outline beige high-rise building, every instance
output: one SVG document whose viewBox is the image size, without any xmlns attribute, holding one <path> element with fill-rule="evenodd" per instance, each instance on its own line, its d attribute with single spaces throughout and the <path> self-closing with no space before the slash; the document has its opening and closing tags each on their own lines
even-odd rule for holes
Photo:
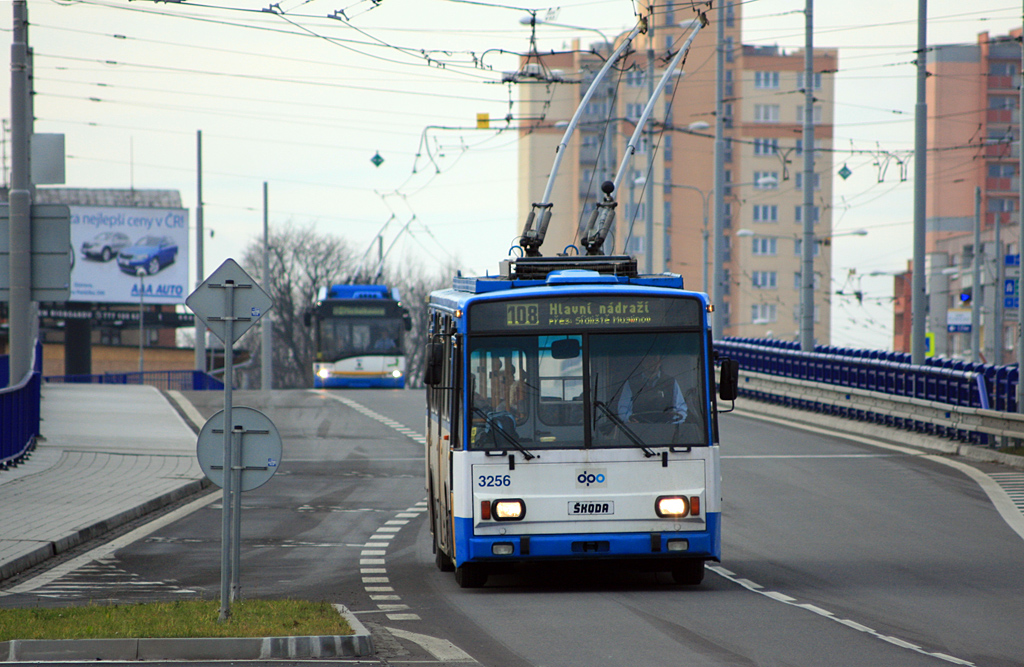
<svg viewBox="0 0 1024 667">
<path fill-rule="evenodd" d="M 615 231 L 605 251 L 635 255 L 641 271 L 680 273 L 688 289 L 712 292 L 714 244 L 714 142 L 717 20 L 724 19 L 726 159 L 725 217 L 727 290 L 725 308 L 726 336 L 798 339 L 799 321 L 803 185 L 802 137 L 804 52 L 740 44 L 741 3 L 732 1 L 708 16 L 712 22 L 697 35 L 680 75 L 674 76 L 653 109 L 653 133 L 643 135 L 619 188 Z M 554 255 L 579 242 L 578 235 L 600 195 L 601 182 L 614 178 L 648 97 L 647 52 L 653 46 L 656 85 L 671 58 L 689 35 L 694 14 L 688 6 L 658 8 L 653 34 L 639 35 L 622 66 L 612 71 L 590 101 L 564 155 L 551 198 L 553 212 L 542 254 Z M 611 44 L 577 44 L 566 53 L 525 59 L 518 77 L 522 124 L 519 160 L 519 218 L 524 222 L 534 202 L 540 201 L 565 127 L 603 61 L 593 51 L 607 57 Z M 815 337 L 818 343 L 829 343 L 829 310 L 832 153 L 817 152 L 815 182 L 817 253 L 815 261 Z M 832 148 L 833 75 L 839 62 L 836 50 L 815 50 L 815 144 L 822 149 Z M 653 214 L 652 233 L 648 239 L 648 206 Z"/>
</svg>

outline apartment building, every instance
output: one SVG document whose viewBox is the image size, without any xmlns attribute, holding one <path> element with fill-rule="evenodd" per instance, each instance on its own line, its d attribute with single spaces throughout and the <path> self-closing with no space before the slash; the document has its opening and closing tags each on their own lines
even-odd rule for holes
<svg viewBox="0 0 1024 667">
<path fill-rule="evenodd" d="M 718 16 L 724 19 L 725 85 L 723 109 L 726 129 L 726 303 L 714 305 L 725 310 L 726 331 L 715 335 L 772 337 L 796 340 L 799 328 L 803 184 L 802 124 L 804 109 L 804 52 L 742 45 L 740 31 L 742 3 L 726 2 Z M 680 74 L 672 78 L 653 112 L 652 132 L 643 134 L 620 186 L 615 230 L 605 251 L 636 255 L 641 270 L 680 272 L 688 289 L 713 292 L 714 222 L 714 148 L 716 57 L 716 27 L 713 22 L 698 34 Z M 656 84 L 670 59 L 689 34 L 693 11 L 678 4 L 657 12 L 653 34 L 639 35 L 621 70 L 613 72 L 585 107 L 580 126 L 566 150 L 552 195 L 553 213 L 543 253 L 555 254 L 574 244 L 600 193 L 601 182 L 614 178 L 648 97 L 648 49 L 653 50 Z M 521 131 L 519 162 L 519 215 L 523 221 L 544 190 L 558 145 L 568 121 L 603 61 L 586 48 L 608 55 L 613 45 L 598 42 L 555 55 L 524 59 L 518 82 L 522 113 L 528 120 Z M 829 343 L 829 315 L 831 200 L 833 74 L 839 61 L 836 50 L 814 50 L 815 139 L 818 149 L 814 179 L 816 248 L 815 267 L 815 337 L 818 343 Z"/>
<path fill-rule="evenodd" d="M 935 355 L 970 359 L 973 355 L 970 315 L 975 300 L 981 304 L 981 333 L 980 358 L 990 363 L 1009 363 L 1016 359 L 1017 311 L 1014 278 L 1019 270 L 1020 193 L 1019 188 L 1021 30 L 1000 37 L 979 33 L 976 43 L 936 45 L 929 50 L 927 89 L 928 118 L 928 170 L 926 220 L 926 281 L 929 297 L 927 331 L 935 337 Z M 910 331 L 910 309 L 894 313 L 898 331 Z M 977 255 L 982 273 L 976 286 L 974 279 L 973 262 Z M 974 239 L 975 218 L 980 222 L 980 247 L 976 251 Z M 894 347 L 902 351 L 910 342 L 897 337 Z"/>
</svg>

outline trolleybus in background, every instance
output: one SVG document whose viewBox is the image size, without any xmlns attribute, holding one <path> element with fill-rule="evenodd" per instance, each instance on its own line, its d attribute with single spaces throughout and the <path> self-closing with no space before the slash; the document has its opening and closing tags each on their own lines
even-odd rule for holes
<svg viewBox="0 0 1024 667">
<path fill-rule="evenodd" d="M 453 569 L 460 587 L 482 586 L 493 570 L 515 563 L 550 560 L 614 560 L 671 573 L 676 583 L 700 584 L 706 560 L 719 560 L 721 547 L 721 490 L 713 348 L 709 319 L 711 309 L 705 294 L 686 291 L 678 274 L 637 275 L 634 257 L 527 257 L 504 261 L 500 276 L 454 278 L 453 288 L 431 294 L 426 372 L 427 396 L 426 480 L 436 563 L 443 572 Z M 737 365 L 722 359 L 720 395 L 723 400 L 735 399 Z"/>
<path fill-rule="evenodd" d="M 401 303 L 398 290 L 382 285 L 335 285 L 328 288 L 321 288 L 314 306 L 307 314 L 306 324 L 314 327 L 315 356 L 313 366 L 314 388 L 404 388 L 406 367 L 404 335 L 411 327 L 411 317 Z"/>
</svg>

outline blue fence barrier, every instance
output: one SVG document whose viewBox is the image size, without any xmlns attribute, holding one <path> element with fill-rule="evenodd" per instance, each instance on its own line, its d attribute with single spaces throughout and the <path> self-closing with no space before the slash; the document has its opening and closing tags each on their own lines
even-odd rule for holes
<svg viewBox="0 0 1024 667">
<path fill-rule="evenodd" d="M 167 390 L 187 391 L 212 390 L 221 390 L 225 387 L 222 382 L 201 371 L 187 370 L 180 371 L 153 371 L 122 373 L 111 373 L 88 375 L 48 376 L 43 379 L 49 383 L 86 384 L 121 384 L 148 385 Z"/>
<path fill-rule="evenodd" d="M 1016 412 L 1017 366 L 994 366 L 947 359 L 928 359 L 925 365 L 910 364 L 910 354 L 817 345 L 814 352 L 801 352 L 796 342 L 759 339 L 727 338 L 714 344 L 721 354 L 736 359 L 743 370 L 849 387 L 961 406 L 982 408 L 1008 412 Z M 745 392 L 749 397 L 861 420 L 872 421 L 899 428 L 905 428 L 982 444 L 987 443 L 987 436 L 874 413 L 853 413 L 846 409 L 778 396 L 761 396 L 754 392 Z"/>
<path fill-rule="evenodd" d="M 32 449 L 39 434 L 40 418 L 42 351 L 41 345 L 36 345 L 33 368 L 20 382 L 0 389 L 0 469 L 5 469 L 20 462 Z M 9 370 L 9 359 L 5 356 L 0 358 L 0 379 L 6 380 Z"/>
</svg>

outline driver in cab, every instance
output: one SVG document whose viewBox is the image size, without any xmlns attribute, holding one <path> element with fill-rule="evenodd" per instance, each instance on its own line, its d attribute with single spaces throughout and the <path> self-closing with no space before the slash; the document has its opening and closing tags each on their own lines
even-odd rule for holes
<svg viewBox="0 0 1024 667">
<path fill-rule="evenodd" d="M 617 415 L 623 422 L 642 423 L 681 423 L 685 421 L 688 412 L 688 408 L 678 383 L 675 378 L 665 372 L 661 354 L 647 354 L 640 358 L 622 388 L 617 406 Z"/>
</svg>

